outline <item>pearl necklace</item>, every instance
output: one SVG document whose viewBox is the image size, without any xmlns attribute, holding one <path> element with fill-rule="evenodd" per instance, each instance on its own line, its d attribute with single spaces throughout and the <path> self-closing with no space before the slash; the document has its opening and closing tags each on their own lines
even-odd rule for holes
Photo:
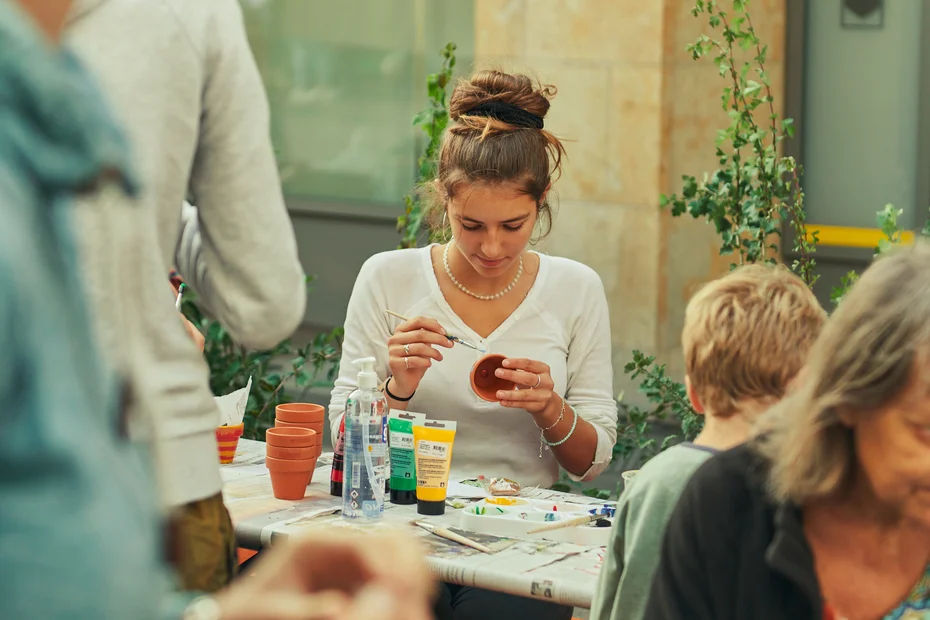
<svg viewBox="0 0 930 620">
<path fill-rule="evenodd" d="M 443 262 L 446 273 L 450 279 L 460 290 L 468 295 L 480 300 L 486 301 L 490 301 L 498 299 L 511 291 L 515 286 L 522 275 L 524 266 L 522 253 L 520 257 L 518 270 L 512 282 L 504 289 L 492 295 L 482 295 L 475 293 L 467 288 L 458 281 L 453 274 L 450 267 L 448 258 L 451 245 L 453 240 L 446 244 L 443 253 Z"/>
</svg>

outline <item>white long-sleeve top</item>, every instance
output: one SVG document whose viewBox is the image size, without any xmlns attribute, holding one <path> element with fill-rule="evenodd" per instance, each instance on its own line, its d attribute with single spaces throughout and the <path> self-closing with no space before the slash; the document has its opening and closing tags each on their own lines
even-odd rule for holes
<svg viewBox="0 0 930 620">
<path fill-rule="evenodd" d="M 372 355 L 382 380 L 390 373 L 387 342 L 399 321 L 385 313 L 386 308 L 410 317 L 421 316 L 436 318 L 450 334 L 457 335 L 494 353 L 542 361 L 549 365 L 557 394 L 563 395 L 579 416 L 594 425 L 598 438 L 594 463 L 583 476 L 571 476 L 576 480 L 591 480 L 609 464 L 616 437 L 617 408 L 612 389 L 611 335 L 606 297 L 600 277 L 589 267 L 569 259 L 540 255 L 540 270 L 530 291 L 518 308 L 488 338 L 481 338 L 456 315 L 443 296 L 431 262 L 430 248 L 383 252 L 368 259 L 360 271 L 348 306 L 341 365 L 330 402 L 329 417 L 334 437 L 343 418 L 347 396 L 357 387 L 358 367 L 352 361 Z M 549 486 L 558 479 L 558 462 L 549 450 L 539 459 L 540 432 L 529 413 L 481 400 L 470 388 L 470 370 L 482 354 L 461 344 L 441 351 L 444 359 L 427 370 L 407 410 L 426 414 L 429 419 L 450 420 L 457 422 L 452 461 L 453 480 L 478 476 L 511 478 L 525 486 Z"/>
</svg>

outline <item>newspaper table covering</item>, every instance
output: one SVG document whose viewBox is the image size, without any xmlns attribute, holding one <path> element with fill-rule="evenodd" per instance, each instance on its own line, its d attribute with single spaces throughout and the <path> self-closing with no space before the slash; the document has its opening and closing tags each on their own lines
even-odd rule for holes
<svg viewBox="0 0 930 620">
<path fill-rule="evenodd" d="M 224 498 L 236 527 L 238 545 L 255 550 L 279 542 L 284 538 L 322 526 L 373 529 L 403 529 L 422 538 L 429 548 L 428 561 L 437 578 L 445 582 L 471 586 L 583 608 L 590 608 L 605 548 L 542 540 L 518 540 L 458 530 L 459 512 L 449 506 L 444 516 L 426 517 L 416 514 L 416 506 L 402 506 L 386 503 L 384 518 L 374 524 L 361 524 L 341 518 L 342 499 L 329 495 L 330 452 L 321 456 L 305 499 L 298 501 L 279 500 L 273 497 L 269 478 L 264 463 L 264 443 L 241 439 L 234 464 L 223 466 Z M 457 531 L 489 547 L 493 553 L 488 554 L 433 535 L 412 524 L 419 519 Z M 602 505 L 604 501 L 542 489 L 524 489 L 521 497 L 595 505 Z"/>
</svg>

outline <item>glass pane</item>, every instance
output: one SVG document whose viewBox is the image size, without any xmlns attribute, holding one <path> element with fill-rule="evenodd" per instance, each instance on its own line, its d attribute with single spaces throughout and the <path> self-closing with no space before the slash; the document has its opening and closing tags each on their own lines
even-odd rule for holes
<svg viewBox="0 0 930 620">
<path fill-rule="evenodd" d="M 809 0 L 807 16 L 804 130 L 804 181 L 810 222 L 820 224 L 875 228 L 875 212 L 890 202 L 905 210 L 902 222 L 906 227 L 914 227 L 917 196 L 918 114 L 922 2 L 911 0 L 884 3 L 883 24 L 872 18 L 858 23 L 853 14 L 846 13 L 846 22 L 861 26 L 857 28 L 842 27 L 842 0 Z"/>
<path fill-rule="evenodd" d="M 423 143 L 411 122 L 413 115 L 425 105 L 425 76 L 439 67 L 439 50 L 450 39 L 460 46 L 462 66 L 469 66 L 473 39 L 472 3 L 453 0 L 242 0 L 250 40 L 265 82 L 272 111 L 272 135 L 278 155 L 285 192 L 288 196 L 398 205 L 415 180 L 416 160 Z"/>
</svg>

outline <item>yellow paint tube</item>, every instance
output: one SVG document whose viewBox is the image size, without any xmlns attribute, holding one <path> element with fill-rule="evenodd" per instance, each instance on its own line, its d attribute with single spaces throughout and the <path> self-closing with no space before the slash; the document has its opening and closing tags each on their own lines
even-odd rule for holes
<svg viewBox="0 0 930 620">
<path fill-rule="evenodd" d="M 444 515 L 448 482 L 451 466 L 452 451 L 456 428 L 456 423 L 451 421 L 419 420 L 414 422 L 413 431 L 415 445 L 417 512 L 424 515 Z"/>
</svg>

